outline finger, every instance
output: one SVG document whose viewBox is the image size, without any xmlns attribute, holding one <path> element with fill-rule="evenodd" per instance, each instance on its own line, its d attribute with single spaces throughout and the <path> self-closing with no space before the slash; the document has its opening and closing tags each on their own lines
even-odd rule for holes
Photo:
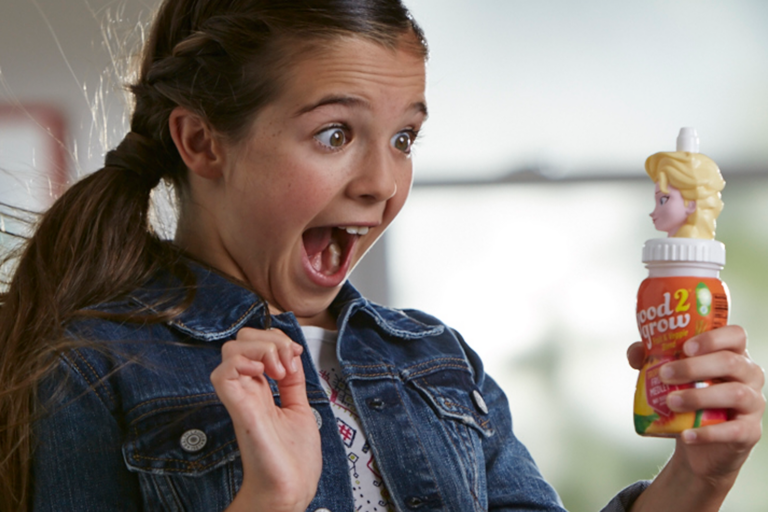
<svg viewBox="0 0 768 512">
<path fill-rule="evenodd" d="M 265 366 L 265 374 L 275 380 L 279 380 L 283 378 L 288 374 L 280 359 L 278 349 L 273 345 L 268 345 L 262 359 Z"/>
<path fill-rule="evenodd" d="M 263 373 L 263 363 L 242 357 L 240 358 L 233 358 L 219 365 L 211 374 L 210 378 L 217 395 L 232 416 L 240 420 L 247 416 L 252 416 L 258 411 L 263 411 L 270 404 L 274 405 L 271 389 Z"/>
<path fill-rule="evenodd" d="M 642 369 L 645 357 L 645 350 L 642 342 L 635 342 L 628 347 L 627 354 L 627 358 L 631 367 L 637 370 Z"/>
<path fill-rule="evenodd" d="M 294 373 L 288 375 L 283 379 L 277 382 L 282 407 L 289 408 L 299 406 L 308 406 L 308 399 L 306 389 L 305 376 L 300 356 L 296 356 L 294 359 L 297 369 Z"/>
<path fill-rule="evenodd" d="M 231 363 L 240 377 L 244 376 L 251 377 L 259 377 L 263 376 L 265 369 L 264 362 L 258 361 L 242 356 L 237 356 Z"/>
<path fill-rule="evenodd" d="M 285 371 L 276 354 L 277 350 L 273 343 L 253 340 L 249 341 L 238 339 L 226 342 L 222 347 L 222 363 L 242 357 L 261 362 L 264 366 L 264 370 L 270 377 L 277 378 L 283 378 Z"/>
<path fill-rule="evenodd" d="M 697 381 L 717 379 L 731 380 L 745 383 L 755 389 L 761 389 L 764 383 L 764 374 L 762 369 L 748 357 L 727 350 L 723 350 L 718 352 L 684 359 L 667 363 L 660 369 L 660 377 L 665 384 L 679 384 Z"/>
<path fill-rule="evenodd" d="M 728 350 L 740 354 L 745 352 L 747 344 L 747 336 L 746 332 L 742 327 L 735 325 L 730 325 L 702 333 L 691 338 L 684 343 L 683 349 L 687 357 L 706 354 L 724 350 Z"/>
<path fill-rule="evenodd" d="M 293 346 L 283 346 L 278 349 L 278 354 L 282 365 L 286 370 L 288 374 L 295 373 L 297 370 L 297 364 L 295 356 Z M 296 345 L 295 343 L 292 345 Z"/>
<path fill-rule="evenodd" d="M 282 379 L 289 370 L 293 354 L 302 352 L 302 347 L 289 338 L 286 334 L 278 330 L 265 331 L 249 328 L 244 328 L 239 331 L 235 340 L 225 343 L 222 349 L 223 358 L 236 354 L 241 354 L 252 359 L 264 361 L 267 375 L 275 379 Z"/>
<path fill-rule="evenodd" d="M 261 361 L 257 361 L 240 355 L 230 357 L 217 366 L 211 374 L 211 380 L 215 382 L 222 382 L 226 380 L 237 380 L 242 376 L 257 377 L 263 375 L 264 371 L 264 365 Z"/>
<path fill-rule="evenodd" d="M 761 429 L 759 421 L 751 421 L 747 419 L 741 420 L 733 420 L 718 424 L 686 430 L 681 435 L 681 440 L 687 444 L 728 443 L 734 446 L 742 446 L 744 450 L 749 450 L 759 439 L 761 435 Z"/>
<path fill-rule="evenodd" d="M 670 393 L 667 398 L 667 404 L 673 411 L 680 412 L 696 411 L 703 409 L 732 409 L 738 413 L 747 415 L 756 414 L 761 416 L 765 406 L 765 400 L 762 394 L 752 388 L 741 383 L 733 382 L 726 382 L 711 385 L 705 388 L 694 388 Z"/>
</svg>

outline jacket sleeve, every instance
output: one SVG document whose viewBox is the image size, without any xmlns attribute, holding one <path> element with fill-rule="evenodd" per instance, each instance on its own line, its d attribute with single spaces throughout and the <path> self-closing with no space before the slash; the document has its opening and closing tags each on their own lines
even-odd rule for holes
<svg viewBox="0 0 768 512">
<path fill-rule="evenodd" d="M 40 398 L 45 410 L 42 417 L 34 424 L 33 497 L 33 511 L 69 511 L 74 512 L 111 510 L 140 511 L 138 478 L 127 470 L 122 453 L 122 430 L 117 419 L 110 411 L 109 391 L 87 371 L 88 366 L 84 359 L 78 359 L 77 351 L 62 357 L 54 374 L 43 382 L 40 388 Z"/>
<path fill-rule="evenodd" d="M 628 512 L 631 508 L 634 502 L 645 489 L 650 485 L 650 481 L 643 480 L 635 483 L 627 487 L 614 497 L 601 512 Z"/>
<path fill-rule="evenodd" d="M 475 372 L 475 378 L 485 400 L 494 425 L 495 434 L 484 440 L 484 454 L 486 462 L 486 473 L 489 511 L 566 511 L 561 500 L 555 490 L 546 482 L 525 446 L 517 439 L 513 432 L 511 415 L 506 397 L 495 381 L 484 373 L 482 363 L 479 357 L 465 342 L 457 332 L 456 334 L 461 342 L 466 355 Z M 640 481 L 624 489 L 609 502 L 602 512 L 628 512 L 637 498 L 650 483 L 647 481 Z"/>
</svg>

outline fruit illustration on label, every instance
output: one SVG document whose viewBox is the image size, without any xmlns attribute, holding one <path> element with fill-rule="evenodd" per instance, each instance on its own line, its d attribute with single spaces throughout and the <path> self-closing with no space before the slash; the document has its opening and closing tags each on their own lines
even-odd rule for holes
<svg viewBox="0 0 768 512">
<path fill-rule="evenodd" d="M 709 314 L 710 308 L 712 301 L 712 295 L 709 289 L 704 282 L 698 284 L 696 289 L 697 307 L 698 312 L 702 316 L 706 316 Z"/>
</svg>

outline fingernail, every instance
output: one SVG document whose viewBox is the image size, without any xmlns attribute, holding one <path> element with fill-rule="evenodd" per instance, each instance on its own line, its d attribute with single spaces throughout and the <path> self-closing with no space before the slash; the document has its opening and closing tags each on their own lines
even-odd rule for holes
<svg viewBox="0 0 768 512">
<path fill-rule="evenodd" d="M 293 373 L 294 373 L 298 371 L 297 360 L 297 358 L 293 357 L 290 364 L 292 372 Z"/>
<path fill-rule="evenodd" d="M 681 408 L 683 404 L 683 400 L 682 397 L 677 394 L 670 394 L 668 397 L 667 402 L 668 406 L 672 409 L 677 409 Z"/>
<path fill-rule="evenodd" d="M 686 355 L 690 356 L 694 356 L 699 350 L 699 343 L 695 341 L 688 341 L 684 346 L 684 351 Z"/>
<path fill-rule="evenodd" d="M 667 380 L 671 379 L 674 375 L 674 370 L 668 365 L 664 365 L 660 370 L 659 374 L 662 379 L 663 380 Z"/>
<path fill-rule="evenodd" d="M 686 443 L 690 443 L 695 442 L 697 438 L 697 433 L 693 430 L 690 429 L 683 431 L 681 435 L 684 442 Z"/>
</svg>

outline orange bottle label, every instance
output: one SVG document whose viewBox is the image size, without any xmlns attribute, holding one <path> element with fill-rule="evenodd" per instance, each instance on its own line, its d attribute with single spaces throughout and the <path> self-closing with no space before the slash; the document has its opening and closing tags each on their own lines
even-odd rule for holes
<svg viewBox="0 0 768 512">
<path fill-rule="evenodd" d="M 697 334 L 726 325 L 728 318 L 728 289 L 718 278 L 678 277 L 647 278 L 640 286 L 637 303 L 637 324 L 645 347 L 646 359 L 640 373 L 636 390 L 634 409 L 635 427 L 638 434 L 652 436 L 674 436 L 686 429 L 723 422 L 727 419 L 727 411 L 723 409 L 701 411 L 686 413 L 676 413 L 670 410 L 666 402 L 669 393 L 682 389 L 708 386 L 712 382 L 700 382 L 683 385 L 668 385 L 663 383 L 658 375 L 662 364 L 684 357 L 682 346 L 685 341 Z"/>
</svg>

